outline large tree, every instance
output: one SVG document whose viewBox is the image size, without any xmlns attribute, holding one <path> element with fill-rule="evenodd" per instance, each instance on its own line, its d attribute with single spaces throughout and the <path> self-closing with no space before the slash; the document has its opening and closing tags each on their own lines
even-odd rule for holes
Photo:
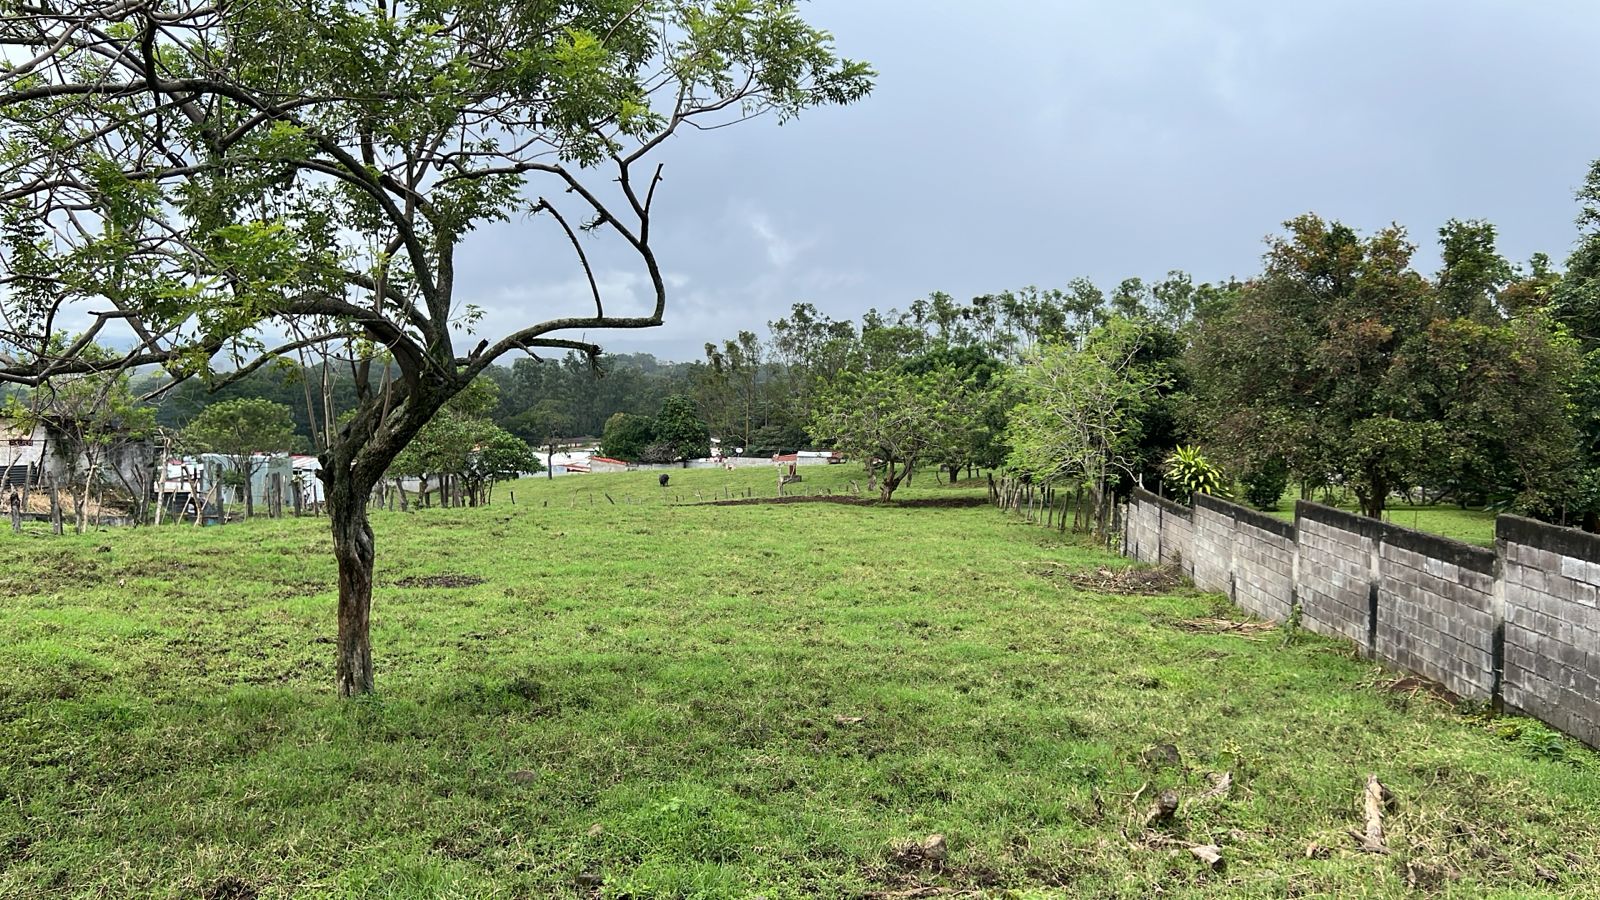
<svg viewBox="0 0 1600 900">
<path fill-rule="evenodd" d="M 983 349 L 974 345 L 954 346 L 942 344 L 934 349 L 907 362 L 903 368 L 913 374 L 926 374 L 944 370 L 954 375 L 947 382 L 951 389 L 962 392 L 973 417 L 965 432 L 966 440 L 943 448 L 936 462 L 948 472 L 952 484 L 958 480 L 963 469 L 972 466 L 991 468 L 1001 465 L 1007 453 L 1004 437 L 1008 412 L 1016 399 L 1003 386 L 1005 368 L 1001 362 Z"/>
<path fill-rule="evenodd" d="M 667 446 L 671 461 L 681 461 L 686 469 L 691 459 L 702 458 L 710 455 L 709 428 L 699 417 L 693 401 L 683 395 L 666 399 L 654 421 L 654 441 Z"/>
<path fill-rule="evenodd" d="M 1563 502 L 1565 516 L 1580 522 L 1587 531 L 1600 531 L 1600 160 L 1595 160 L 1577 194 L 1580 211 L 1576 221 L 1580 232 L 1577 245 L 1567 262 L 1567 272 L 1558 279 L 1540 272 L 1537 264 L 1531 280 L 1536 287 L 1524 292 L 1535 296 L 1529 302 L 1547 301 L 1552 314 L 1570 330 L 1582 355 L 1580 372 L 1574 380 L 1575 422 L 1578 431 L 1581 466 Z"/>
<path fill-rule="evenodd" d="M 213 3 L 208 0 L 68 0 L 32 5 L 12 0 L 0 6 L 0 44 L 10 65 L 0 76 L 0 216 L 6 320 L 0 380 L 32 384 L 104 367 L 69 351 L 120 325 L 130 348 L 116 366 L 159 364 L 177 378 L 229 369 L 237 376 L 331 338 L 345 343 L 357 399 L 320 451 L 339 576 L 337 683 L 341 695 L 366 694 L 374 684 L 368 629 L 375 549 L 365 510 L 368 494 L 404 446 L 454 394 L 505 353 L 567 348 L 594 356 L 598 347 L 566 335 L 660 325 L 666 309 L 666 281 L 652 245 L 652 215 L 662 177 L 652 153 L 673 135 L 770 113 L 782 121 L 812 106 L 856 101 L 870 91 L 871 69 L 836 55 L 829 35 L 806 24 L 792 0 L 381 0 L 377 2 Z M 592 291 L 593 312 L 542 318 L 528 309 L 524 328 L 461 347 L 454 332 L 477 318 L 458 288 L 458 250 L 476 225 L 524 214 L 538 216 L 575 255 L 574 270 Z M 607 312 L 583 232 L 607 235 L 641 267 L 650 298 L 641 313 Z M 85 338 L 54 354 L 51 337 L 72 322 L 87 322 Z M 381 353 L 394 359 L 395 378 L 377 378 L 372 364 Z"/>
<path fill-rule="evenodd" d="M 1333 480 L 1353 490 L 1365 515 L 1380 518 L 1392 492 L 1421 483 L 1452 486 L 1475 496 L 1500 492 L 1519 496 L 1526 508 L 1538 507 L 1543 486 L 1562 476 L 1570 455 L 1570 434 L 1563 413 L 1572 358 L 1535 313 L 1507 320 L 1495 301 L 1510 269 L 1493 250 L 1493 229 L 1481 223 L 1453 222 L 1440 231 L 1446 269 L 1431 282 L 1410 265 L 1415 248 L 1397 226 L 1363 237 L 1344 225 L 1309 215 L 1287 222 L 1288 234 L 1270 240 L 1263 275 L 1242 287 L 1230 308 L 1204 321 L 1191 349 L 1200 427 L 1235 472 L 1259 472 L 1280 464 L 1311 483 Z"/>
</svg>

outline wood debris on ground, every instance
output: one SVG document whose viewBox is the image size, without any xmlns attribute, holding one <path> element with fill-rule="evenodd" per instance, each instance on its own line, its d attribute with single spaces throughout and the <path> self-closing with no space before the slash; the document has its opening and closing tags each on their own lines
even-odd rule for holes
<svg viewBox="0 0 1600 900">
<path fill-rule="evenodd" d="M 1174 566 L 1150 567 L 1140 566 L 1100 567 L 1090 570 L 1062 569 L 1046 566 L 1036 571 L 1040 575 L 1053 578 L 1062 578 L 1077 588 L 1097 593 L 1136 596 L 1145 596 L 1169 594 L 1185 586 L 1186 577 L 1180 569 Z"/>
<path fill-rule="evenodd" d="M 1146 812 L 1145 821 L 1146 828 L 1167 823 L 1172 820 L 1179 808 L 1179 801 L 1177 792 L 1169 789 L 1161 792 Z"/>
<path fill-rule="evenodd" d="M 1379 689 L 1387 693 L 1406 695 L 1407 699 L 1413 699 L 1420 694 L 1426 694 L 1452 705 L 1461 702 L 1461 697 L 1438 682 L 1413 674 L 1408 674 L 1388 679 L 1380 680 Z"/>
<path fill-rule="evenodd" d="M 1376 774 L 1370 774 L 1363 791 L 1362 802 L 1365 819 L 1365 828 L 1361 831 L 1351 829 L 1349 833 L 1357 842 L 1361 849 L 1366 852 L 1387 855 L 1390 851 L 1385 840 L 1383 821 L 1385 811 L 1393 807 L 1395 800 L 1394 795 L 1381 782 Z"/>
<path fill-rule="evenodd" d="M 1149 832 L 1142 837 L 1140 842 L 1132 845 L 1133 849 L 1139 850 L 1158 849 L 1166 849 L 1176 854 L 1185 852 L 1204 863 L 1210 868 L 1217 869 L 1222 867 L 1225 863 L 1220 846 L 1213 844 L 1203 844 L 1179 839 L 1155 832 Z"/>
<path fill-rule="evenodd" d="M 1262 635 L 1278 628 L 1274 623 L 1261 621 L 1238 621 L 1217 617 L 1203 617 L 1178 622 L 1178 628 L 1192 633 L 1231 634 L 1250 640 L 1260 640 Z"/>
<path fill-rule="evenodd" d="M 897 842 L 890 850 L 890 861 L 902 869 L 912 869 L 926 867 L 940 868 L 948 855 L 948 847 L 944 835 L 935 833 L 929 835 L 920 841 L 910 840 Z"/>
<path fill-rule="evenodd" d="M 1233 784 L 1231 772 L 1211 773 L 1208 778 L 1211 782 L 1211 787 L 1197 796 L 1197 800 L 1223 799 L 1229 795 Z"/>
</svg>

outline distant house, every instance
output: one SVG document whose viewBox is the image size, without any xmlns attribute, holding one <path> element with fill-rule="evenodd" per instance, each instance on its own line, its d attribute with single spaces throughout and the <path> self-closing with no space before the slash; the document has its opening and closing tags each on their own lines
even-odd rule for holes
<svg viewBox="0 0 1600 900">
<path fill-rule="evenodd" d="M 193 497 L 203 498 L 208 506 L 208 515 L 216 515 L 214 488 L 221 482 L 220 497 L 224 508 L 245 506 L 245 490 L 250 490 L 251 504 L 258 510 L 265 510 L 279 490 L 285 506 L 294 507 L 294 493 L 299 490 L 304 506 L 321 501 L 321 484 L 315 477 L 316 457 L 292 457 L 287 454 L 258 454 L 252 457 L 253 471 L 248 485 L 227 482 L 236 480 L 225 476 L 237 468 L 233 457 L 212 453 L 204 453 L 193 456 L 170 458 L 164 463 L 160 488 L 166 506 L 174 515 L 194 514 Z"/>
<path fill-rule="evenodd" d="M 11 419 L 0 417 L 0 484 L 7 487 L 42 486 L 51 475 L 66 483 L 74 473 L 81 475 L 87 467 L 87 460 L 81 455 L 69 465 L 59 450 L 68 443 L 47 422 L 27 427 Z M 102 470 L 97 473 L 97 481 L 124 490 L 142 490 L 149 482 L 155 459 L 155 449 L 149 440 L 130 440 L 117 443 L 106 452 L 100 462 Z"/>
<path fill-rule="evenodd" d="M 317 473 L 321 470 L 320 461 L 315 455 L 303 455 L 297 454 L 290 457 L 292 468 L 292 482 L 300 494 L 303 506 L 310 506 L 322 503 L 325 499 L 322 482 Z"/>
<path fill-rule="evenodd" d="M 606 473 L 623 472 L 638 467 L 622 460 L 600 456 L 591 456 L 588 461 L 589 471 L 593 473 Z"/>
<path fill-rule="evenodd" d="M 808 465 L 831 464 L 843 462 L 843 455 L 836 451 L 800 451 L 789 454 L 775 454 L 772 458 L 772 462 L 779 465 Z"/>
<path fill-rule="evenodd" d="M 0 486 L 11 488 L 36 483 L 45 458 L 45 452 L 49 441 L 47 431 L 42 425 L 27 429 L 12 420 L 0 419 L 0 468 Z"/>
</svg>

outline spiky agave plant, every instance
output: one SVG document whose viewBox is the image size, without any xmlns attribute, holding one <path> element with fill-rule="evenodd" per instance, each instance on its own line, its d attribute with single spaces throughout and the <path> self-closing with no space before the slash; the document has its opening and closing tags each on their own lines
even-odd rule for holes
<svg viewBox="0 0 1600 900">
<path fill-rule="evenodd" d="M 1179 446 L 1167 459 L 1165 465 L 1165 480 L 1174 499 L 1187 504 L 1191 502 L 1194 494 L 1202 492 L 1216 496 L 1225 496 L 1226 492 L 1220 468 L 1212 463 L 1194 446 Z"/>
</svg>

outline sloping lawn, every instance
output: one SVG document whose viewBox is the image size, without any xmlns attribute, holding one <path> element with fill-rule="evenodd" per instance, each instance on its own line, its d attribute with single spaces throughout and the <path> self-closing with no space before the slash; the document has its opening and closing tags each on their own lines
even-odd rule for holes
<svg viewBox="0 0 1600 900">
<path fill-rule="evenodd" d="M 1114 596 L 1075 587 L 1072 578 L 1121 561 L 981 505 L 693 505 L 698 497 L 773 493 L 772 472 L 677 471 L 664 491 L 653 472 L 522 481 L 487 508 L 379 514 L 374 637 L 379 694 L 345 703 L 332 696 L 333 565 L 324 523 L 313 519 L 0 539 L 0 896 L 720 897 L 983 896 L 1402 896 L 1416 889 L 1465 896 L 1591 895 L 1600 878 L 1600 771 L 1593 754 L 1524 721 L 1488 722 L 1375 669 L 1332 641 L 1216 622 L 1238 615 L 1217 598 L 1174 587 L 1169 596 Z M 1375 772 L 1398 798 L 1385 823 L 1389 855 L 1361 853 L 1347 831 L 1364 827 L 1359 794 Z M 942 487 L 919 475 L 907 501 L 981 498 L 982 486 Z M 842 490 L 857 470 L 807 469 L 803 491 Z M 1145 829 L 1147 809 L 1169 788 L 1181 802 L 1171 821 Z M 1219 847 L 1224 863 L 1213 869 L 1186 850 L 1192 843 Z M 1203 796 L 1227 772 L 1232 787 Z"/>
</svg>

